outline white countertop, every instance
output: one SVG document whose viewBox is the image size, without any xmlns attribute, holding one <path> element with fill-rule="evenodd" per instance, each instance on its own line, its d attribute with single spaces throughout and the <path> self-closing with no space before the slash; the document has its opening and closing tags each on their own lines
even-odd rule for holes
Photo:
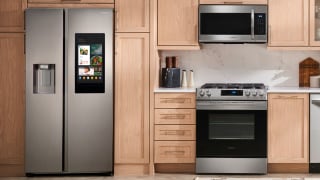
<svg viewBox="0 0 320 180">
<path fill-rule="evenodd" d="M 190 93 L 194 93 L 196 92 L 196 88 L 156 88 L 154 91 L 154 92 L 159 93 L 173 93 L 175 92 L 179 93 L 183 93 L 187 92 Z"/>
<path fill-rule="evenodd" d="M 298 87 L 268 87 L 268 93 L 320 93 L 320 88 L 299 87 Z M 154 91 L 154 92 L 159 93 L 194 93 L 196 92 L 196 88 L 156 88 Z"/>
<path fill-rule="evenodd" d="M 302 87 L 268 87 L 268 91 L 266 92 L 271 93 L 320 93 L 320 88 L 316 88 Z"/>
</svg>

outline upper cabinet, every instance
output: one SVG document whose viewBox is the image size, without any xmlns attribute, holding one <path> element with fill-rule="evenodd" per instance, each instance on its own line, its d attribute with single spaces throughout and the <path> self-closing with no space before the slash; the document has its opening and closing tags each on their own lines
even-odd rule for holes
<svg viewBox="0 0 320 180">
<path fill-rule="evenodd" d="M 200 0 L 200 4 L 267 4 L 267 0 Z"/>
<path fill-rule="evenodd" d="M 309 32 L 309 0 L 269 0 L 269 42 L 269 46 L 308 46 L 309 44 L 308 36 Z"/>
<path fill-rule="evenodd" d="M 44 4 L 49 3 L 114 3 L 114 0 L 28 0 L 28 3 L 46 3 Z"/>
<path fill-rule="evenodd" d="M 27 1 L 25 0 L 1 0 L 0 5 L 0 32 L 23 32 L 24 30 L 24 9 L 25 9 L 27 5 Z"/>
<path fill-rule="evenodd" d="M 171 48 L 167 46 L 183 46 L 182 49 L 188 49 L 188 45 L 192 50 L 192 47 L 199 47 L 198 40 L 198 0 L 158 0 L 157 16 L 158 24 L 157 22 L 158 28 L 157 27 L 158 35 L 158 45 L 159 49 L 167 48 L 169 49 Z M 160 47 L 163 46 L 163 48 Z"/>
<path fill-rule="evenodd" d="M 320 0 L 269 0 L 269 25 L 268 29 L 269 35 L 268 34 L 269 40 L 269 47 L 288 47 L 289 49 L 312 50 L 319 50 L 320 42 Z"/>
<path fill-rule="evenodd" d="M 28 0 L 28 8 L 73 8 L 114 8 L 114 0 Z"/>
<path fill-rule="evenodd" d="M 149 32 L 149 4 L 149 0 L 116 0 L 115 2 L 116 24 L 116 29 L 115 27 L 116 32 Z"/>
</svg>

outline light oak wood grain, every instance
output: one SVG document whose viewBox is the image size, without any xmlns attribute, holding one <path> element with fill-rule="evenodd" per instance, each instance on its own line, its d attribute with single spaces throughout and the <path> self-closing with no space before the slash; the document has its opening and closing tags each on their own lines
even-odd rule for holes
<svg viewBox="0 0 320 180">
<path fill-rule="evenodd" d="M 149 22 L 150 0 L 116 0 L 115 3 L 115 10 L 116 26 L 115 28 L 116 32 L 149 32 Z"/>
<path fill-rule="evenodd" d="M 269 34 L 268 35 L 269 38 L 268 43 L 269 46 L 309 46 L 309 0 L 268 0 L 268 7 L 269 23 L 268 30 Z"/>
<path fill-rule="evenodd" d="M 160 46 L 173 45 L 180 46 L 198 46 L 198 0 L 158 0 L 158 44 Z"/>
<path fill-rule="evenodd" d="M 268 163 L 309 163 L 309 94 L 296 94 L 269 94 L 268 97 Z"/>
<path fill-rule="evenodd" d="M 27 6 L 27 0 L 1 0 L 0 3 L 0 33 L 3 32 L 24 32 L 24 11 Z"/>
<path fill-rule="evenodd" d="M 268 173 L 309 173 L 309 164 L 307 163 L 268 163 L 267 169 L 268 167 Z"/>
<path fill-rule="evenodd" d="M 176 141 L 183 140 L 196 140 L 196 126 L 194 125 L 155 125 L 155 140 L 178 140 Z"/>
<path fill-rule="evenodd" d="M 195 124 L 196 122 L 196 110 L 194 109 L 155 109 L 155 124 Z"/>
<path fill-rule="evenodd" d="M 116 33 L 115 72 L 115 164 L 130 163 L 140 164 L 149 163 L 149 33 Z"/>
<path fill-rule="evenodd" d="M 195 163 L 195 141 L 155 141 L 155 163 Z"/>
<path fill-rule="evenodd" d="M 129 164 L 115 164 L 114 169 L 114 175 L 117 176 L 135 176 L 148 175 L 149 173 L 149 165 Z"/>
<path fill-rule="evenodd" d="M 155 96 L 155 108 L 195 108 L 195 93 L 156 93 Z"/>
<path fill-rule="evenodd" d="M 74 4 L 69 4 L 65 3 L 61 4 L 54 4 L 46 3 L 48 4 L 36 3 L 29 3 L 28 6 L 28 8 L 114 8 L 114 4 L 86 4 L 82 3 Z"/>
<path fill-rule="evenodd" d="M 1 170 L 6 169 L 14 175 L 23 173 L 21 166 L 24 166 L 24 143 L 25 105 L 25 66 L 24 43 L 24 33 L 0 33 L 0 103 L 0 160 Z M 13 169 L 9 170 L 11 166 Z"/>
<path fill-rule="evenodd" d="M 67 3 L 71 4 L 84 3 L 99 3 L 97 4 L 102 3 L 114 3 L 114 0 L 28 0 L 28 3 L 41 3 L 46 4 L 55 3 L 60 4 Z"/>
</svg>

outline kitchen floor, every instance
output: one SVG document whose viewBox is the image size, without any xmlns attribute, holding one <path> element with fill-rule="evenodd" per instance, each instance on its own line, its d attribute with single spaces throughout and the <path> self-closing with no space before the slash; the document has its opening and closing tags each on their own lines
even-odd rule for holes
<svg viewBox="0 0 320 180">
<path fill-rule="evenodd" d="M 19 177 L 21 178 L 14 177 L 6 178 L 4 177 L 0 178 L 0 180 L 253 180 L 257 179 L 262 180 L 320 180 L 320 174 L 278 174 L 256 175 L 202 175 L 172 174 L 155 174 L 155 176 L 119 176 L 113 177 L 103 176 L 71 176 L 57 177 L 59 176 L 51 177 Z"/>
</svg>

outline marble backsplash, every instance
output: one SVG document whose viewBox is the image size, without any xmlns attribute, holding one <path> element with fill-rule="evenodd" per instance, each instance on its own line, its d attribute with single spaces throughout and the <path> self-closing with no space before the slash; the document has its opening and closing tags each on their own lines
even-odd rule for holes
<svg viewBox="0 0 320 180">
<path fill-rule="evenodd" d="M 266 44 L 204 44 L 199 51 L 161 51 L 161 66 L 165 68 L 165 64 L 164 60 L 166 56 L 178 56 L 178 64 L 181 69 L 192 70 L 194 71 L 194 79 L 196 87 L 208 82 L 223 83 L 264 83 L 269 86 L 299 86 L 299 63 L 308 57 L 311 57 L 320 63 L 320 51 L 294 51 L 272 50 L 267 50 Z"/>
</svg>

